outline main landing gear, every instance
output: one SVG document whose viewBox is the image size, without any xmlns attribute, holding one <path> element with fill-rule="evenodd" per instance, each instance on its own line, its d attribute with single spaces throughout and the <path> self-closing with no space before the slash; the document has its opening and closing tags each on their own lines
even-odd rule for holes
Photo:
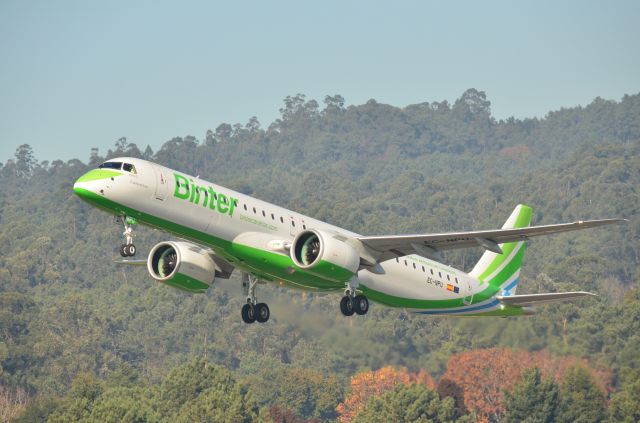
<svg viewBox="0 0 640 423">
<path fill-rule="evenodd" d="M 119 252 L 122 257 L 131 257 L 135 255 L 137 250 L 133 242 L 133 227 L 136 223 L 136 219 L 129 217 L 125 216 L 123 217 L 117 218 L 118 223 L 122 222 L 124 226 L 125 230 L 123 234 L 125 238 L 125 243 L 120 246 Z"/>
<path fill-rule="evenodd" d="M 242 307 L 241 312 L 242 320 L 248 324 L 256 322 L 263 323 L 268 321 L 270 316 L 270 311 L 268 305 L 265 303 L 258 303 L 256 296 L 256 286 L 259 281 L 255 276 L 246 273 L 242 273 L 242 284 L 247 303 Z"/>
<path fill-rule="evenodd" d="M 354 313 L 360 315 L 364 315 L 368 313 L 369 307 L 369 302 L 366 296 L 362 295 L 354 295 L 354 290 L 347 288 L 345 291 L 345 296 L 343 296 L 340 302 L 340 310 L 344 316 L 352 316 Z"/>
</svg>

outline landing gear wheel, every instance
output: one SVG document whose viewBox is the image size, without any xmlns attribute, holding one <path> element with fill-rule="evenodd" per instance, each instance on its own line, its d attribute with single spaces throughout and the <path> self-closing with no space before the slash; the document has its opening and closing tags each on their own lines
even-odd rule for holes
<svg viewBox="0 0 640 423">
<path fill-rule="evenodd" d="M 126 244 L 122 244 L 119 249 L 120 255 L 123 257 L 127 257 L 128 255 L 128 247 Z"/>
<path fill-rule="evenodd" d="M 346 316 L 351 316 L 355 313 L 354 312 L 353 302 L 350 296 L 343 296 L 340 302 L 340 309 L 343 315 Z"/>
<path fill-rule="evenodd" d="M 255 322 L 256 320 L 255 307 L 251 304 L 245 304 L 242 308 L 241 313 L 242 319 L 245 323 L 250 324 Z"/>
<path fill-rule="evenodd" d="M 260 323 L 263 323 L 268 321 L 270 316 L 270 311 L 268 305 L 264 303 L 259 303 L 254 306 L 254 307 L 256 320 Z"/>
<path fill-rule="evenodd" d="M 358 315 L 365 315 L 368 311 L 369 307 L 369 303 L 367 298 L 363 295 L 356 295 L 353 299 L 352 301 L 353 309 Z"/>
<path fill-rule="evenodd" d="M 126 251 L 128 256 L 131 257 L 135 255 L 137 250 L 134 244 L 131 244 L 126 246 Z"/>
</svg>

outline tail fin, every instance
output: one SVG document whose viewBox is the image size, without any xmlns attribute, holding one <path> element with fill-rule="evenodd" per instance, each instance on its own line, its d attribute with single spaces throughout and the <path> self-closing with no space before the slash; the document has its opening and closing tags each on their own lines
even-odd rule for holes
<svg viewBox="0 0 640 423">
<path fill-rule="evenodd" d="M 501 244 L 501 248 L 503 252 L 501 255 L 490 251 L 486 251 L 469 274 L 479 280 L 481 284 L 487 283 L 497 288 L 502 291 L 502 295 L 506 296 L 515 294 L 519 278 L 521 264 L 524 255 L 525 245 L 524 241 Z M 525 205 L 521 204 L 517 206 L 503 226 L 503 229 L 514 228 L 520 228 L 529 226 L 532 218 L 532 209 Z"/>
</svg>

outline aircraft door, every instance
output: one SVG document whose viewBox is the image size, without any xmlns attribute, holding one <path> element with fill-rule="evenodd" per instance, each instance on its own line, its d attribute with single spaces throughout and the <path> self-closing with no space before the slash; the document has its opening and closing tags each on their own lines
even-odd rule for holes
<svg viewBox="0 0 640 423">
<path fill-rule="evenodd" d="M 465 296 L 463 299 L 463 303 L 467 305 L 468 305 L 472 304 L 473 300 L 473 295 L 474 297 L 472 290 L 471 280 L 465 278 L 465 280 L 463 283 L 464 287 L 463 288 L 465 291 Z"/>
<path fill-rule="evenodd" d="M 164 201 L 166 197 L 168 189 L 168 183 L 167 176 L 162 168 L 156 165 L 153 165 L 154 172 L 156 176 L 156 181 L 155 198 L 159 200 Z"/>
</svg>

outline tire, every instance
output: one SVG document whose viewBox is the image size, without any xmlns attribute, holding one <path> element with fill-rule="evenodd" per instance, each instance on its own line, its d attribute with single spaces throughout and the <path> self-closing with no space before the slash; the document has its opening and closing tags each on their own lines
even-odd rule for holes
<svg viewBox="0 0 640 423">
<path fill-rule="evenodd" d="M 356 295 L 353 300 L 353 310 L 359 315 L 363 315 L 367 314 L 369 307 L 369 303 L 367 298 L 363 295 Z"/>
<path fill-rule="evenodd" d="M 126 250 L 129 257 L 135 256 L 137 250 L 134 244 L 131 244 L 127 246 L 127 250 Z"/>
<path fill-rule="evenodd" d="M 242 319 L 245 323 L 250 324 L 255 322 L 255 311 L 253 305 L 249 304 L 245 304 L 241 309 L 241 313 Z"/>
<path fill-rule="evenodd" d="M 340 302 L 340 309 L 343 315 L 346 316 L 352 316 L 354 313 L 353 303 L 350 297 L 348 296 L 343 296 Z"/>
<path fill-rule="evenodd" d="M 122 244 L 120 247 L 119 251 L 121 256 L 123 257 L 127 257 L 128 255 L 127 248 L 126 244 Z"/>
<path fill-rule="evenodd" d="M 259 323 L 263 323 L 268 321 L 270 316 L 270 311 L 268 305 L 264 303 L 259 303 L 254 307 L 255 313 L 255 318 Z"/>
</svg>

